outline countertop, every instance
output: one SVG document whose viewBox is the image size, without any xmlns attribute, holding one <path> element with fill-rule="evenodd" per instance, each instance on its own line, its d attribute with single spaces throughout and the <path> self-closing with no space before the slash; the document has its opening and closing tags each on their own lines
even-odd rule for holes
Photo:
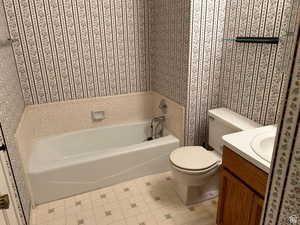
<svg viewBox="0 0 300 225">
<path fill-rule="evenodd" d="M 257 167 L 268 173 L 270 172 L 270 163 L 267 161 L 258 156 L 252 149 L 250 144 L 253 139 L 253 138 L 262 133 L 264 133 L 270 131 L 275 133 L 276 131 L 276 126 L 274 125 L 269 125 L 271 126 L 266 126 L 254 129 L 239 132 L 223 136 L 222 138 L 225 146 L 229 148 L 236 153 Z"/>
</svg>

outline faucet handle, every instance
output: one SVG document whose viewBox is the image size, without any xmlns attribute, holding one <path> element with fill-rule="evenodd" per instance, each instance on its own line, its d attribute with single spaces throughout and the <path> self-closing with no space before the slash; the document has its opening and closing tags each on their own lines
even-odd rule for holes
<svg viewBox="0 0 300 225">
<path fill-rule="evenodd" d="M 160 101 L 159 108 L 163 114 L 167 114 L 167 111 L 168 107 L 165 99 L 163 99 Z"/>
</svg>

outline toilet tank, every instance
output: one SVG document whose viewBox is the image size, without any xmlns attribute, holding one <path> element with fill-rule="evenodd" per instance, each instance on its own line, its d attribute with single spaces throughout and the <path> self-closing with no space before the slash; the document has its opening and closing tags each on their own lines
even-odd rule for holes
<svg viewBox="0 0 300 225">
<path fill-rule="evenodd" d="M 209 114 L 209 146 L 213 148 L 215 150 L 220 154 L 222 155 L 223 151 L 223 145 L 222 136 L 232 133 L 256 128 L 261 126 L 261 125 L 243 116 L 228 109 L 224 108 L 219 108 L 215 109 L 209 110 L 208 116 Z"/>
</svg>

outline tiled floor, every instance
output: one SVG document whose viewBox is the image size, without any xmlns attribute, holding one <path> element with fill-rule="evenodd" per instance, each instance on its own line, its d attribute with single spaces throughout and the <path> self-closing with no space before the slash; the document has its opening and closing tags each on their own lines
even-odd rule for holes
<svg viewBox="0 0 300 225">
<path fill-rule="evenodd" d="M 38 206 L 32 213 L 32 225 L 197 225 L 215 225 L 217 205 L 217 199 L 204 202 L 187 207 L 181 201 L 175 192 L 173 179 L 170 173 L 164 173 L 140 178 L 116 185 L 65 199 Z"/>
</svg>

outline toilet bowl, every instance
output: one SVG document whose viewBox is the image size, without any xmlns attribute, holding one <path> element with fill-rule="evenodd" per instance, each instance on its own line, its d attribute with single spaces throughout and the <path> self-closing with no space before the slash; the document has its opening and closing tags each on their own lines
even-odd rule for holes
<svg viewBox="0 0 300 225">
<path fill-rule="evenodd" d="M 226 108 L 221 108 L 217 109 L 209 110 L 209 130 L 208 145 L 214 149 L 213 151 L 209 151 L 200 146 L 186 146 L 175 149 L 170 155 L 169 159 L 172 172 L 176 182 L 176 190 L 179 196 L 184 203 L 185 204 L 192 204 L 216 197 L 218 194 L 218 173 L 221 163 L 223 148 L 222 136 L 232 133 L 256 128 L 260 126 L 260 125 Z"/>
<path fill-rule="evenodd" d="M 171 153 L 169 158 L 173 175 L 176 181 L 176 190 L 181 199 L 186 205 L 191 204 L 209 199 L 217 196 L 218 192 L 218 176 L 217 176 L 221 162 L 221 157 L 214 152 L 208 151 L 204 148 L 199 146 L 189 146 L 183 147 L 177 149 Z"/>
</svg>

